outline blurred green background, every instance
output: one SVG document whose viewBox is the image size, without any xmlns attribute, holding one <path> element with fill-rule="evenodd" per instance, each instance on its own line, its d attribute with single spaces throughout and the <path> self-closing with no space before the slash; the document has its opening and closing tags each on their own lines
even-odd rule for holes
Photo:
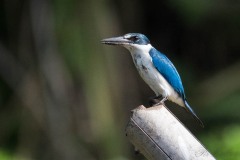
<svg viewBox="0 0 240 160">
<path fill-rule="evenodd" d="M 90 160 L 124 160 L 145 159 L 140 155 L 135 155 L 133 148 L 125 136 L 125 128 L 130 115 L 130 110 L 141 104 L 148 105 L 148 98 L 154 95 L 140 77 L 135 69 L 128 51 L 122 48 L 117 48 L 100 44 L 101 39 L 133 32 L 145 33 L 155 47 L 164 53 L 173 61 L 181 76 L 189 102 L 205 124 L 205 128 L 201 129 L 195 121 L 184 110 L 169 103 L 169 107 L 186 125 L 216 158 L 220 160 L 235 160 L 240 159 L 240 19 L 240 1 L 214 0 L 163 0 L 159 1 L 147 0 L 135 0 L 129 1 L 119 0 L 3 0 L 0 3 L 0 160 L 77 160 L 81 159 Z"/>
</svg>

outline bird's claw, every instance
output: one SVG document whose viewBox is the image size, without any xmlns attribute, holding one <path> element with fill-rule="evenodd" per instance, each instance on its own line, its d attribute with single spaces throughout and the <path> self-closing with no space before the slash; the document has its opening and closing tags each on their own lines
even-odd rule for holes
<svg viewBox="0 0 240 160">
<path fill-rule="evenodd" d="M 160 105 L 164 105 L 164 103 L 167 99 L 165 96 L 164 98 L 161 96 L 157 96 L 152 98 L 149 100 L 149 103 L 151 107 Z"/>
</svg>

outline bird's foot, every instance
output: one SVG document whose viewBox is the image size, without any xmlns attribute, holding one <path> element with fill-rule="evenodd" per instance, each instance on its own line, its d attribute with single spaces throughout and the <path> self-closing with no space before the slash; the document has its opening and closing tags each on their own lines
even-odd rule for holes
<svg viewBox="0 0 240 160">
<path fill-rule="evenodd" d="M 164 104 L 164 101 L 168 98 L 164 98 L 160 95 L 161 96 L 157 96 L 149 98 L 149 103 L 150 107 L 157 106 L 161 104 Z"/>
<path fill-rule="evenodd" d="M 150 106 L 152 107 L 160 105 L 166 105 L 164 103 L 167 99 L 167 97 L 157 96 L 155 97 L 150 99 L 149 102 Z"/>
</svg>

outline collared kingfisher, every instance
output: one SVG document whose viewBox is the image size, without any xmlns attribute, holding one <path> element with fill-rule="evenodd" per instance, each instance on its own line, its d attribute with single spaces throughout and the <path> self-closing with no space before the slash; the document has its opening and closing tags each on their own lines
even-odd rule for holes
<svg viewBox="0 0 240 160">
<path fill-rule="evenodd" d="M 181 79 L 175 67 L 171 61 L 162 53 L 154 48 L 150 43 L 149 39 L 145 35 L 138 33 L 129 33 L 122 36 L 104 39 L 100 42 L 108 45 L 117 45 L 122 46 L 129 50 L 131 54 L 134 63 L 140 75 L 143 79 L 156 94 L 156 98 L 163 97 L 161 101 L 157 104 L 164 103 L 167 99 L 177 104 L 182 107 L 184 107 L 187 111 L 191 113 L 193 117 L 202 127 L 204 126 L 202 122 L 187 102 L 185 94 Z"/>
</svg>

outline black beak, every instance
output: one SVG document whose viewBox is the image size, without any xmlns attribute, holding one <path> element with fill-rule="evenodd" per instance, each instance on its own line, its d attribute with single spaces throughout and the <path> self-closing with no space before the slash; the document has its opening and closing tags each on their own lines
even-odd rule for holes
<svg viewBox="0 0 240 160">
<path fill-rule="evenodd" d="M 109 45 L 122 45 L 131 43 L 131 41 L 127 39 L 123 38 L 125 37 L 119 36 L 121 37 L 117 37 L 109 38 L 101 40 L 101 43 Z"/>
</svg>

